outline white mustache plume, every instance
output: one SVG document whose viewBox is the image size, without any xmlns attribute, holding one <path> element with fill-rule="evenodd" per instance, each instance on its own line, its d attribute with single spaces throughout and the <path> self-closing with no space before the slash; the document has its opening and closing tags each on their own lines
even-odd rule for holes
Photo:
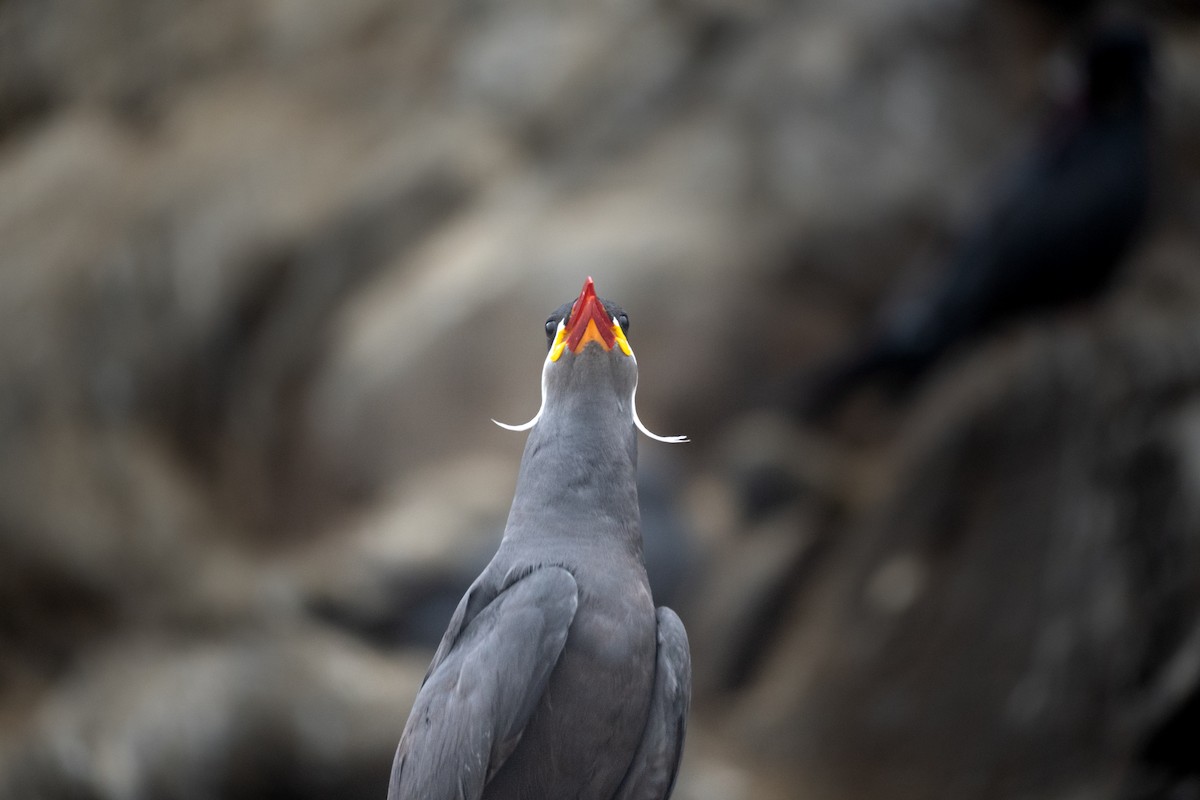
<svg viewBox="0 0 1200 800">
<path fill-rule="evenodd" d="M 547 371 L 552 362 L 549 352 L 544 363 L 541 384 L 541 402 L 538 410 L 532 419 L 522 424 L 512 425 L 492 419 L 495 424 L 502 428 L 512 431 L 526 431 L 532 428 L 539 420 L 545 407 L 547 392 Z M 635 378 L 635 383 L 631 393 L 630 403 L 632 422 L 639 431 L 651 439 L 661 442 L 671 444 L 689 442 L 689 437 L 682 435 L 664 436 L 653 433 L 641 422 L 636 409 L 636 398 L 637 382 Z M 636 356 L 631 355 L 636 366 Z M 560 330 L 564 323 L 560 321 Z"/>
</svg>

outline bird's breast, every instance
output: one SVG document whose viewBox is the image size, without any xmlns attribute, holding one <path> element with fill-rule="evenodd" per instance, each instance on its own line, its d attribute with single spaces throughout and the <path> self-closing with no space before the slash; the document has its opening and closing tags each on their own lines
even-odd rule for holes
<svg viewBox="0 0 1200 800">
<path fill-rule="evenodd" d="M 571 797 L 580 800 L 607 800 L 613 796 L 632 760 L 645 727 L 654 678 L 657 625 L 651 596 L 640 564 L 609 563 L 600 559 L 577 561 L 570 567 L 579 590 L 579 602 L 566 642 L 545 691 L 516 751 L 485 793 L 485 800 L 550 796 Z"/>
<path fill-rule="evenodd" d="M 644 580 L 615 583 L 600 581 L 598 587 L 585 578 L 580 581 L 580 604 L 566 644 L 567 650 L 593 662 L 597 670 L 609 670 L 624 674 L 640 674 L 647 671 L 652 677 L 656 641 L 654 607 L 649 589 Z"/>
</svg>

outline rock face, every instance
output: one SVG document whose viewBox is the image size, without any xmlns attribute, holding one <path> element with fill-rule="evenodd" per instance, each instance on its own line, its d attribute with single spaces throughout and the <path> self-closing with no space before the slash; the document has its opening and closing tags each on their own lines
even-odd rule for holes
<svg viewBox="0 0 1200 800">
<path fill-rule="evenodd" d="M 1163 780 L 1148 763 L 1129 774 L 1131 757 L 1200 687 L 1200 649 L 1194 612 L 1200 556 L 1195 483 L 1199 328 L 1185 321 L 1169 326 L 1118 325 L 1106 330 L 1062 329 L 1019 342 L 1003 364 L 989 364 L 929 399 L 909 436 L 899 445 L 891 485 L 818 587 L 791 611 L 797 616 L 781 636 L 737 725 L 751 739 L 797 758 L 816 783 L 856 796 L 1111 796 L 1120 781 Z"/>
<path fill-rule="evenodd" d="M 772 389 L 851 342 L 885 296 L 928 275 L 979 206 L 979 191 L 1033 129 L 1051 77 L 1065 70 L 1086 4 L 904 0 L 896 2 L 428 3 L 397 0 L 98 0 L 85 4 L 7 0 L 0 12 L 0 798 L 382 797 L 394 746 L 435 640 L 466 582 L 490 556 L 509 503 L 523 440 L 487 420 L 523 421 L 536 410 L 544 317 L 591 274 L 629 309 L 641 372 L 641 416 L 651 428 L 690 434 L 690 446 L 642 445 L 650 574 L 693 632 L 698 696 L 677 797 L 1190 797 L 1200 784 L 1189 743 L 1200 728 L 1200 546 L 1196 484 L 1200 475 L 1200 277 L 1200 43 L 1189 3 L 1154 3 L 1160 74 L 1159 196 L 1155 221 L 1110 296 L 1087 308 L 1027 322 L 950 357 L 903 407 L 864 396 L 826 429 L 803 428 L 777 407 Z"/>
</svg>

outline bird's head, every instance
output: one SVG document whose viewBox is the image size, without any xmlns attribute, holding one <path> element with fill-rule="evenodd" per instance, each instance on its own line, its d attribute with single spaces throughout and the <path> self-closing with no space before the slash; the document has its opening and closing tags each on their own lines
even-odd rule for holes
<svg viewBox="0 0 1200 800">
<path fill-rule="evenodd" d="M 592 352 L 612 354 L 613 363 L 637 365 L 626 336 L 629 325 L 629 318 L 625 311 L 614 302 L 600 298 L 596 294 L 593 280 L 589 276 L 576 300 L 565 303 L 549 316 L 545 324 L 549 363 L 557 363 L 566 355 L 567 363 L 589 351 L 589 345 L 596 345 Z"/>
<path fill-rule="evenodd" d="M 612 397 L 620 409 L 628 409 L 630 423 L 653 439 L 671 443 L 687 441 L 685 436 L 660 436 L 650 432 L 637 417 L 635 398 L 638 379 L 637 361 L 626 335 L 629 328 L 629 317 L 618 304 L 597 296 L 592 278 L 588 276 L 578 297 L 562 305 L 546 319 L 547 355 L 543 366 L 541 407 L 533 419 L 521 425 L 496 424 L 510 430 L 526 430 L 532 428 L 550 405 L 557 404 L 572 393 L 598 398 Z"/>
<path fill-rule="evenodd" d="M 1087 49 L 1085 64 L 1086 96 L 1088 107 L 1094 112 L 1104 113 L 1142 106 L 1148 100 L 1154 77 L 1154 61 L 1151 37 L 1143 27 L 1127 22 L 1120 22 L 1102 27 L 1093 34 Z"/>
</svg>

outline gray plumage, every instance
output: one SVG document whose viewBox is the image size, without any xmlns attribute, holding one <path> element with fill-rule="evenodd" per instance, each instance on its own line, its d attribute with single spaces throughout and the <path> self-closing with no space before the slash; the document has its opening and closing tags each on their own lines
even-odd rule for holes
<svg viewBox="0 0 1200 800">
<path fill-rule="evenodd" d="M 430 666 L 396 751 L 388 800 L 513 799 L 662 800 L 671 794 L 680 758 L 690 694 L 690 659 L 684 626 L 670 609 L 654 608 L 643 564 L 636 483 L 636 433 L 631 413 L 637 362 L 617 349 L 588 344 L 544 365 L 544 406 L 527 440 L 508 523 L 497 553 L 460 602 Z"/>
</svg>

